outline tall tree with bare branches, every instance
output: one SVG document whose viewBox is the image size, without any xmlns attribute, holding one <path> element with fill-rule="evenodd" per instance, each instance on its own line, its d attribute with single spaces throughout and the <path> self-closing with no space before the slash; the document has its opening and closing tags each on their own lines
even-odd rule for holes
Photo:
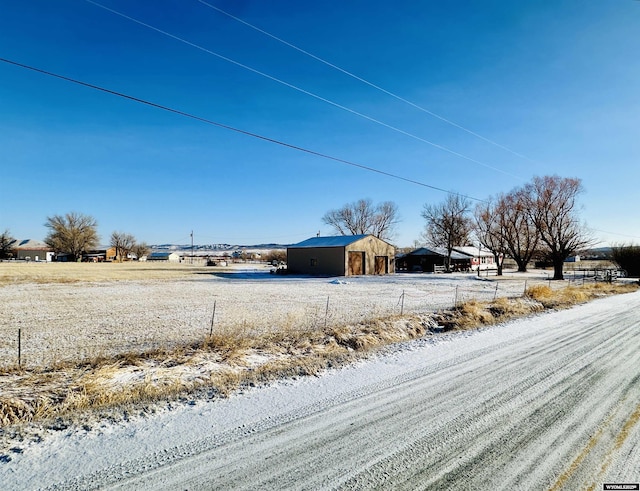
<svg viewBox="0 0 640 491">
<path fill-rule="evenodd" d="M 497 268 L 497 275 L 501 277 L 503 270 L 503 259 L 507 249 L 505 237 L 501 204 L 500 200 L 497 201 L 489 200 L 490 201 L 478 203 L 474 211 L 474 232 L 481 245 L 493 254 Z"/>
<path fill-rule="evenodd" d="M 454 247 L 468 244 L 471 230 L 472 230 L 472 222 L 468 215 L 471 207 L 469 200 L 466 198 L 456 194 L 449 194 L 444 202 L 433 205 L 425 204 L 423 210 L 422 215 L 426 222 L 426 226 L 424 235 L 427 243 L 433 246 L 446 248 L 447 254 L 445 261 L 445 266 L 448 272 L 451 268 L 451 254 Z"/>
<path fill-rule="evenodd" d="M 71 212 L 64 215 L 55 215 L 46 219 L 45 226 L 50 230 L 44 241 L 58 254 L 63 253 L 68 254 L 76 261 L 80 259 L 85 252 L 96 247 L 98 243 L 97 222 L 93 217 L 75 212 Z"/>
<path fill-rule="evenodd" d="M 325 224 L 332 226 L 335 231 L 340 235 L 352 235 L 371 234 L 383 240 L 390 240 L 393 236 L 395 226 L 399 220 L 399 215 L 397 205 L 390 201 L 386 201 L 374 206 L 370 199 L 361 199 L 356 202 L 347 204 L 339 209 L 331 210 L 324 215 L 322 219 Z"/>
<path fill-rule="evenodd" d="M 136 243 L 135 237 L 133 235 L 122 232 L 113 231 L 111 235 L 110 246 L 115 248 L 116 254 L 116 261 L 122 262 L 125 257 L 132 251 Z"/>
<path fill-rule="evenodd" d="M 502 229 L 504 234 L 504 238 L 508 253 L 515 261 L 518 267 L 518 272 L 526 272 L 529 263 L 538 249 L 540 235 L 530 215 L 526 209 L 527 203 L 526 196 L 522 189 L 517 189 L 501 197 L 499 202 L 498 213 L 502 221 Z"/>
<path fill-rule="evenodd" d="M 131 251 L 137 256 L 135 257 L 139 260 L 143 257 L 147 255 L 148 255 L 151 250 L 149 246 L 146 242 L 142 242 L 140 243 L 136 243 Z"/>
<path fill-rule="evenodd" d="M 524 211 L 528 213 L 539 234 L 540 243 L 543 247 L 543 251 L 552 262 L 554 269 L 554 280 L 563 280 L 563 262 L 572 254 L 592 245 L 593 241 L 586 228 L 579 220 L 578 211 L 577 197 L 582 191 L 581 180 L 574 178 L 563 178 L 555 176 L 534 177 L 532 181 L 523 188 Z"/>
</svg>

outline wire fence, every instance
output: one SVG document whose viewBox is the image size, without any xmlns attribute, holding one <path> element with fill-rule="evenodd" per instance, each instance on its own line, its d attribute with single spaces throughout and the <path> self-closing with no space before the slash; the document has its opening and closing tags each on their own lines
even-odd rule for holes
<svg viewBox="0 0 640 491">
<path fill-rule="evenodd" d="M 542 284 L 555 288 L 597 280 L 599 275 L 585 274 L 569 278 L 569 282 L 555 282 L 540 279 L 493 281 L 468 277 L 413 281 L 375 279 L 371 280 L 277 281 L 181 282 L 161 282 L 82 286 L 70 285 L 43 286 L 32 285 L 10 290 L 0 288 L 0 366 L 47 367 L 56 363 L 70 361 L 76 362 L 96 357 L 171 348 L 201 341 L 213 334 L 232 334 L 244 336 L 258 336 L 265 333 L 286 330 L 302 332 L 371 321 L 393 315 L 421 314 L 449 308 L 471 300 L 492 301 L 499 297 L 521 297 L 529 287 Z"/>
</svg>

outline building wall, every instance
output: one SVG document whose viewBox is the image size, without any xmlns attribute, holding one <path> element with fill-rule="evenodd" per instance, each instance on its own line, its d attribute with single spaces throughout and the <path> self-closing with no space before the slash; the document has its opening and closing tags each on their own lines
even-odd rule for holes
<svg viewBox="0 0 640 491">
<path fill-rule="evenodd" d="M 37 259 L 39 261 L 47 261 L 47 250 L 43 249 L 21 249 L 19 248 L 15 250 L 16 258 L 23 260 L 28 258 L 34 261 Z"/>
<path fill-rule="evenodd" d="M 287 248 L 287 268 L 290 272 L 300 274 L 320 275 L 341 276 L 345 275 L 345 247 L 319 247 L 317 248 Z"/>
<path fill-rule="evenodd" d="M 364 252 L 364 275 L 376 274 L 376 257 L 385 257 L 387 265 L 387 273 L 395 273 L 395 247 L 383 241 L 372 236 L 368 236 L 351 244 L 346 247 L 345 260 L 343 274 L 348 274 L 349 270 L 348 259 L 348 252 Z"/>
<path fill-rule="evenodd" d="M 110 261 L 114 261 L 117 259 L 116 256 L 116 248 L 114 247 L 109 247 L 106 251 L 105 256 L 106 260 Z"/>
</svg>

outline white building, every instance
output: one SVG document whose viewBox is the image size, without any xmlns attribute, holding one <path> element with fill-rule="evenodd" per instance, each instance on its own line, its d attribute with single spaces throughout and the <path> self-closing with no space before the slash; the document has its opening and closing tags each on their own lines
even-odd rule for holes
<svg viewBox="0 0 640 491">
<path fill-rule="evenodd" d="M 455 246 L 453 250 L 471 257 L 471 270 L 477 271 L 478 269 L 483 270 L 497 270 L 498 266 L 495 261 L 493 253 L 474 246 Z"/>
</svg>

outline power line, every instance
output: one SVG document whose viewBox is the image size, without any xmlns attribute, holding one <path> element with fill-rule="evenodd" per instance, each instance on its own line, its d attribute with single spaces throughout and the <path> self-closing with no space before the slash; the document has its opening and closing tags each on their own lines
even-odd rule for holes
<svg viewBox="0 0 640 491">
<path fill-rule="evenodd" d="M 597 229 L 591 229 L 594 231 L 607 234 L 636 239 L 640 239 L 640 237 L 631 235 L 608 231 Z"/>
<path fill-rule="evenodd" d="M 198 2 L 251 28 L 313 59 L 371 87 L 415 108 L 425 113 L 478 138 L 523 159 L 533 162 L 531 159 L 505 146 L 479 134 L 457 123 L 392 92 L 353 73 L 293 44 L 262 29 L 226 11 L 203 0 L 197 0 Z"/>
<path fill-rule="evenodd" d="M 85 1 L 119 16 L 164 35 L 214 56 L 220 59 L 285 86 L 345 111 L 387 128 L 451 154 L 458 157 L 517 179 L 522 181 L 522 178 L 503 170 L 455 151 L 444 146 L 423 138 L 377 119 L 309 91 L 237 61 L 175 35 L 101 4 L 92 0 L 85 0 Z"/>
<path fill-rule="evenodd" d="M 218 127 L 285 147 L 319 157 L 379 174 L 449 194 L 455 195 L 479 202 L 483 202 L 485 200 L 450 191 L 415 180 L 343 159 L 258 134 L 237 128 L 186 112 L 99 86 L 61 75 L 28 65 L 0 57 L 0 61 L 9 64 L 45 75 L 103 92 L 179 115 Z"/>
</svg>

